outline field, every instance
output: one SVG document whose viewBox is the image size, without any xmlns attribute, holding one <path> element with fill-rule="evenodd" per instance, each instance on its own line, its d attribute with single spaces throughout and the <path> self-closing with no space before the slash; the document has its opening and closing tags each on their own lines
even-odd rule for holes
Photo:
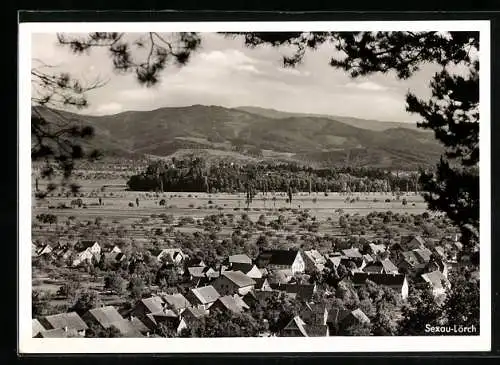
<svg viewBox="0 0 500 365">
<path fill-rule="evenodd" d="M 77 182 L 81 185 L 82 200 L 86 207 L 70 209 L 53 209 L 52 213 L 62 217 L 73 216 L 83 219 L 92 219 L 100 216 L 103 220 L 118 221 L 140 218 L 163 213 L 170 214 L 175 217 L 188 216 L 195 218 L 217 213 L 233 213 L 237 211 L 246 212 L 251 219 L 255 220 L 264 212 L 284 212 L 299 209 L 309 209 L 311 214 L 322 220 L 332 217 L 341 210 L 345 213 L 365 215 L 374 211 L 389 211 L 412 214 L 422 214 L 426 209 L 426 205 L 422 197 L 413 193 L 402 196 L 399 200 L 391 194 L 375 193 L 355 193 L 348 196 L 337 193 L 328 193 L 328 197 L 323 193 L 314 193 L 300 192 L 294 196 L 291 204 L 287 202 L 286 193 L 266 194 L 258 193 L 246 211 L 245 194 L 228 194 L 224 193 L 216 194 L 176 192 L 154 193 L 125 191 L 125 182 L 120 180 L 94 180 Z M 33 211 L 34 215 L 49 211 L 49 206 L 57 206 L 63 204 L 69 206 L 74 197 L 64 197 L 52 196 L 37 202 Z M 407 201 L 407 205 L 401 204 L 404 197 Z M 98 205 L 99 196 L 102 200 L 103 205 Z M 160 205 L 161 199 L 165 199 L 165 205 Z M 135 206 L 137 197 L 139 201 L 139 206 Z"/>
</svg>

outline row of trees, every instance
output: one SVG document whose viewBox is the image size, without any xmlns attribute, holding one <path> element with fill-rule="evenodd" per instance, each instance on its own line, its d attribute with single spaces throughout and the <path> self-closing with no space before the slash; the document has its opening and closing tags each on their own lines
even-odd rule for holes
<svg viewBox="0 0 500 365">
<path fill-rule="evenodd" d="M 313 169 L 295 164 L 273 164 L 267 163 L 240 165 L 223 163 L 207 166 L 201 158 L 193 158 L 169 163 L 157 161 L 149 165 L 143 173 L 131 176 L 127 184 L 130 190 L 141 191 L 168 191 L 211 192 L 246 192 L 250 195 L 256 190 L 265 193 L 273 191 L 288 192 L 293 191 L 324 192 L 380 192 L 419 191 L 418 173 L 405 174 L 400 176 L 384 170 L 368 169 L 335 169 Z"/>
</svg>

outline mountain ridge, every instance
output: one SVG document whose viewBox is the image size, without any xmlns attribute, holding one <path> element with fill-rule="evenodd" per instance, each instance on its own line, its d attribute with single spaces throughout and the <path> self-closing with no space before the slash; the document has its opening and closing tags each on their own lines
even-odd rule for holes
<svg viewBox="0 0 500 365">
<path fill-rule="evenodd" d="M 168 157 L 179 151 L 187 151 L 192 150 L 194 154 L 202 154 L 212 151 L 222 160 L 225 155 L 246 156 L 263 160 L 296 161 L 313 165 L 342 165 L 346 164 L 390 168 L 397 168 L 401 166 L 417 167 L 434 163 L 443 150 L 428 132 L 401 127 L 398 123 L 382 130 L 363 128 L 337 120 L 333 116 L 323 117 L 281 113 L 279 117 L 268 117 L 256 112 L 219 106 L 205 106 L 200 104 L 186 107 L 165 107 L 147 111 L 128 111 L 116 114 L 102 116 L 88 115 L 57 111 L 66 118 L 95 127 L 96 137 L 92 144 L 106 152 L 110 149 L 115 154 Z M 377 122 L 381 124 L 392 122 Z"/>
</svg>

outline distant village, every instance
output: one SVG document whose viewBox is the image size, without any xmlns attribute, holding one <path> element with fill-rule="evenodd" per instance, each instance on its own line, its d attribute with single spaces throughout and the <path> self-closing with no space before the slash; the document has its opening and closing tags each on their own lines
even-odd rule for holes
<svg viewBox="0 0 500 365">
<path fill-rule="evenodd" d="M 197 325 L 215 312 L 227 312 L 233 314 L 245 313 L 258 303 L 265 303 L 266 299 L 277 293 L 293 301 L 300 301 L 305 304 L 302 311 L 285 322 L 276 331 L 262 331 L 259 336 L 282 336 L 305 337 L 342 335 L 344 329 L 355 324 L 369 323 L 370 319 L 361 308 L 348 309 L 325 305 L 314 299 L 319 286 L 313 279 L 325 271 L 337 271 L 340 265 L 348 269 L 339 280 L 339 285 L 350 285 L 356 289 L 373 283 L 382 288 L 389 288 L 403 301 L 407 299 L 411 283 L 420 283 L 428 286 L 437 300 L 452 288 L 447 274 L 468 257 L 461 254 L 463 248 L 458 235 L 430 245 L 427 240 L 418 235 L 408 235 L 389 247 L 384 244 L 369 243 L 363 250 L 354 247 L 333 252 L 320 252 L 314 249 L 262 250 L 253 258 L 244 253 L 228 256 L 219 267 L 211 267 L 202 260 L 188 257 L 181 248 L 174 247 L 150 252 L 161 267 L 175 271 L 189 283 L 184 292 L 168 293 L 153 287 L 147 297 L 137 300 L 134 306 L 125 310 L 109 305 L 93 308 L 80 316 L 74 311 L 32 318 L 33 337 L 43 338 L 56 337 L 85 337 L 89 328 L 108 329 L 112 327 L 123 337 L 158 337 L 158 326 L 166 324 L 178 334 Z M 63 259 L 73 268 L 105 260 L 109 263 L 122 266 L 131 264 L 132 258 L 126 256 L 118 246 L 104 248 L 96 241 L 80 241 L 71 248 L 64 244 L 32 244 L 32 257 L 45 257 L 50 260 Z"/>
</svg>

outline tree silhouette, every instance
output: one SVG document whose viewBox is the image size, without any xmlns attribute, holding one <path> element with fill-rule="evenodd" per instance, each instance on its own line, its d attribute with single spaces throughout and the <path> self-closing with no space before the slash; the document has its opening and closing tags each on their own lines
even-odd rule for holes
<svg viewBox="0 0 500 365">
<path fill-rule="evenodd" d="M 293 67 L 302 61 L 307 49 L 314 49 L 320 44 L 331 42 L 343 56 L 331 59 L 330 66 L 347 71 L 352 78 L 378 73 L 394 72 L 399 79 L 408 79 L 425 63 L 433 63 L 441 66 L 441 71 L 435 74 L 430 83 L 432 97 L 427 101 L 420 100 L 414 94 L 408 93 L 406 97 L 406 108 L 408 112 L 418 114 L 423 120 L 417 124 L 420 128 L 433 130 L 437 140 L 445 146 L 445 152 L 437 166 L 435 172 L 422 171 L 420 179 L 424 191 L 423 195 L 430 209 L 445 212 L 451 220 L 461 228 L 465 243 L 470 242 L 471 247 L 478 238 L 479 216 L 479 114 L 478 110 L 479 94 L 479 62 L 475 56 L 479 48 L 479 32 L 368 32 L 256 33 L 231 33 L 226 35 L 233 37 L 243 36 L 244 42 L 249 48 L 265 44 L 279 47 L 285 45 L 296 48 L 294 54 L 283 57 L 283 66 Z M 457 65 L 464 66 L 468 71 L 466 76 L 454 75 L 449 69 Z"/>
</svg>

